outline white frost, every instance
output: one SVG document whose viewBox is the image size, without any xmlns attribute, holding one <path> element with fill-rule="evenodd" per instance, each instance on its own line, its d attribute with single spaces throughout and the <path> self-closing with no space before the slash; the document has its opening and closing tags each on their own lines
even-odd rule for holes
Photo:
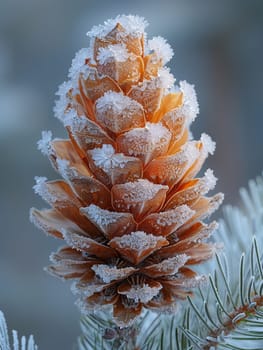
<svg viewBox="0 0 263 350">
<path fill-rule="evenodd" d="M 169 130 L 164 126 L 160 123 L 153 123 L 147 122 L 145 128 L 136 128 L 129 131 L 124 134 L 125 140 L 129 146 L 128 151 L 129 154 L 136 157 L 142 154 L 150 154 L 157 148 L 161 149 L 162 145 L 164 147 L 169 143 L 171 138 L 171 134 Z"/>
<path fill-rule="evenodd" d="M 157 295 L 159 294 L 159 292 L 162 288 L 162 286 L 161 285 L 157 287 L 151 287 L 146 283 L 142 284 L 144 285 L 133 285 L 129 290 L 121 294 L 124 294 L 128 297 L 126 298 L 132 299 L 136 302 L 148 303 L 151 300 Z"/>
<path fill-rule="evenodd" d="M 122 62 L 123 62 L 127 61 L 130 55 L 128 52 L 125 44 L 116 44 L 114 45 L 110 45 L 106 47 L 101 47 L 99 50 L 98 56 L 97 57 L 100 64 L 102 65 L 111 61 Z"/>
<path fill-rule="evenodd" d="M 148 42 L 148 49 L 155 52 L 158 58 L 162 60 L 163 64 L 165 64 L 170 61 L 173 56 L 173 51 L 171 47 L 163 37 L 157 36 L 159 37 L 154 37 L 150 40 Z"/>
<path fill-rule="evenodd" d="M 198 113 L 199 115 L 199 105 L 197 99 L 197 97 L 194 86 L 190 84 L 185 81 L 180 81 L 179 86 L 180 84 L 180 90 L 183 94 L 183 105 L 178 108 L 182 108 L 183 113 L 188 117 L 190 122 L 192 122 L 196 117 Z"/>
<path fill-rule="evenodd" d="M 96 281 L 92 282 L 94 283 L 85 283 L 81 284 L 80 282 L 74 282 L 71 286 L 71 290 L 74 295 L 81 295 L 82 297 L 86 297 L 86 298 L 91 296 L 95 293 L 101 292 L 105 287 L 105 284 L 101 283 L 96 283 Z"/>
<path fill-rule="evenodd" d="M 209 154 L 213 155 L 216 147 L 216 143 L 212 140 L 210 136 L 204 133 L 201 135 L 201 139 L 200 139 L 203 145 L 204 151 Z"/>
<path fill-rule="evenodd" d="M 158 193 L 161 190 L 168 190 L 169 188 L 168 186 L 157 184 L 155 184 L 151 182 L 146 179 L 137 179 L 139 180 L 133 182 L 129 182 L 124 184 L 116 185 L 120 188 L 124 187 L 123 188 L 125 191 L 123 198 L 124 202 L 139 203 L 153 199 Z"/>
<path fill-rule="evenodd" d="M 179 254 L 174 257 L 163 260 L 161 263 L 155 265 L 153 266 L 159 270 L 159 271 L 164 273 L 169 272 L 170 274 L 171 275 L 177 273 L 179 269 L 180 268 L 185 265 L 187 261 L 190 258 L 185 254 Z"/>
<path fill-rule="evenodd" d="M 60 173 L 63 178 L 67 181 L 75 177 L 78 177 L 79 175 L 77 171 L 74 167 L 70 167 L 70 163 L 68 160 L 64 159 L 57 158 L 56 161 L 59 173 Z"/>
<path fill-rule="evenodd" d="M 106 21 L 105 21 L 103 25 L 94 26 L 87 34 L 89 37 L 94 38 L 92 37 L 102 38 L 108 34 L 117 24 L 117 23 L 121 23 L 122 28 L 123 26 L 127 34 L 125 35 L 130 35 L 135 37 L 139 37 L 143 34 L 145 29 L 148 24 L 145 20 L 144 18 L 138 16 L 128 15 L 119 15 L 114 19 L 110 19 Z"/>
<path fill-rule="evenodd" d="M 64 115 L 68 105 L 70 101 L 68 96 L 68 92 L 72 89 L 72 82 L 70 81 L 66 81 L 68 82 L 65 82 L 60 85 L 56 94 L 59 98 L 55 101 L 55 105 L 53 109 L 55 117 L 62 121 L 63 121 Z"/>
<path fill-rule="evenodd" d="M 76 233 L 69 232 L 63 228 L 61 228 L 61 232 L 65 240 L 69 245 L 70 246 L 80 251 L 90 248 L 91 243 L 93 242 L 90 238 L 80 235 Z"/>
<path fill-rule="evenodd" d="M 79 78 L 79 76 L 81 73 L 85 73 L 88 68 L 89 67 L 85 64 L 87 59 L 90 60 L 92 60 L 92 56 L 93 54 L 91 48 L 81 48 L 76 54 L 72 61 L 72 64 L 69 70 L 69 75 L 68 73 L 69 78 L 70 78 L 75 81 L 75 80 Z"/>
<path fill-rule="evenodd" d="M 122 153 L 115 153 L 115 151 L 112 145 L 108 144 L 104 144 L 101 148 L 93 148 L 95 149 L 89 151 L 93 160 L 95 165 L 107 173 L 111 170 L 115 168 L 124 168 L 126 163 L 131 160 L 130 159 L 129 157 L 124 157 Z"/>
<path fill-rule="evenodd" d="M 96 110 L 100 112 L 101 113 L 105 112 L 110 109 L 114 115 L 115 114 L 120 115 L 125 109 L 129 114 L 129 111 L 133 111 L 142 108 L 141 104 L 125 95 L 122 93 L 120 93 L 112 91 L 107 91 L 105 94 L 96 101 Z"/>
<path fill-rule="evenodd" d="M 122 248 L 129 248 L 133 250 L 142 251 L 149 248 L 153 248 L 157 245 L 159 241 L 163 241 L 164 239 L 163 237 L 159 236 L 155 236 L 151 234 L 146 233 L 143 231 L 138 231 L 134 232 L 131 232 L 131 233 L 127 235 L 123 235 L 122 237 L 116 237 L 111 240 L 111 242 L 115 242 Z"/>
<path fill-rule="evenodd" d="M 217 178 L 214 176 L 213 171 L 212 169 L 207 169 L 205 173 L 203 179 L 202 177 L 202 182 L 203 182 L 208 191 L 214 189 L 215 186 L 217 181 Z"/>
<path fill-rule="evenodd" d="M 169 89 L 173 87 L 175 80 L 174 75 L 170 73 L 170 69 L 166 67 L 163 67 L 158 70 L 158 76 L 159 84 L 156 86 L 158 87 L 166 89 Z"/>
<path fill-rule="evenodd" d="M 137 270 L 132 267 L 121 268 L 117 268 L 116 266 L 111 266 L 104 264 L 96 264 L 98 265 L 93 265 L 91 268 L 99 278 L 103 280 L 104 283 L 109 283 L 115 280 L 120 280 L 125 278 L 135 271 Z"/>
<path fill-rule="evenodd" d="M 51 147 L 52 133 L 51 131 L 42 131 L 42 137 L 37 143 L 38 149 L 45 155 L 49 155 L 51 151 Z"/>
<path fill-rule="evenodd" d="M 163 227 L 170 226 L 174 224 L 178 224 L 176 226 L 178 227 L 182 225 L 194 215 L 195 211 L 191 210 L 187 205 L 183 205 L 179 206 L 174 209 L 158 213 L 159 214 L 152 214 L 154 215 L 158 215 L 158 218 L 156 222 L 159 226 Z"/>
<path fill-rule="evenodd" d="M 182 154 L 188 161 L 189 166 L 191 164 L 196 160 L 199 155 L 199 152 L 194 141 L 188 141 L 182 148 Z"/>
<path fill-rule="evenodd" d="M 115 212 L 100 208 L 100 207 L 93 204 L 90 205 L 86 207 L 80 208 L 80 211 L 85 214 L 89 220 L 97 226 L 106 234 L 109 225 L 116 223 L 124 217 L 127 217 L 127 213 Z"/>
<path fill-rule="evenodd" d="M 36 184 L 33 187 L 34 190 L 36 194 L 40 195 L 42 198 L 48 202 L 52 201 L 52 196 L 50 196 L 49 192 L 47 189 L 46 183 L 47 179 L 46 177 L 40 177 L 36 176 L 35 179 Z"/>
<path fill-rule="evenodd" d="M 197 276 L 189 279 L 185 279 L 183 283 L 182 282 L 183 287 L 188 288 L 196 288 L 201 286 L 207 282 L 207 276 L 205 275 L 199 275 Z"/>
</svg>

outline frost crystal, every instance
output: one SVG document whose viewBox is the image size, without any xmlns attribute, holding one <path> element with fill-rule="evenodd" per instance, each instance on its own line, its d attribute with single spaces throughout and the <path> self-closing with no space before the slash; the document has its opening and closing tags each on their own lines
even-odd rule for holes
<svg viewBox="0 0 263 350">
<path fill-rule="evenodd" d="M 62 190 L 63 191 L 56 191 L 56 189 L 52 189 L 52 185 L 50 188 L 49 184 L 51 184 L 51 182 L 47 182 L 47 178 L 45 177 L 40 177 L 36 176 L 35 179 L 36 183 L 33 187 L 34 190 L 36 194 L 40 195 L 44 200 L 50 204 L 54 203 L 57 201 L 61 201 L 65 200 L 68 201 L 69 199 L 67 192 Z M 72 198 L 71 200 L 74 205 L 74 199 Z"/>
<path fill-rule="evenodd" d="M 47 178 L 45 177 L 40 177 L 36 176 L 35 179 L 36 183 L 33 187 L 34 190 L 36 194 L 40 195 L 42 198 L 48 202 L 51 200 L 52 200 L 52 198 L 49 193 L 47 189 L 46 184 Z"/>
<path fill-rule="evenodd" d="M 213 171 L 212 169 L 207 169 L 204 175 L 203 182 L 205 186 L 208 189 L 206 190 L 210 190 L 214 189 L 215 186 L 217 181 L 217 178 L 214 176 Z"/>
<path fill-rule="evenodd" d="M 108 144 L 104 144 L 101 148 L 95 148 L 89 152 L 91 155 L 94 162 L 97 167 L 103 170 L 107 173 L 110 170 L 116 168 L 124 168 L 125 164 L 131 159 L 126 159 L 129 157 L 124 157 L 122 153 L 115 154 L 115 151 L 112 145 Z"/>
<path fill-rule="evenodd" d="M 112 212 L 108 210 L 102 209 L 99 207 L 93 204 L 92 204 L 87 207 L 79 209 L 83 213 L 87 216 L 89 220 L 99 227 L 104 233 L 106 233 L 108 226 L 112 224 L 116 223 L 123 218 L 128 216 L 127 215 L 127 213 L 116 212 Z"/>
<path fill-rule="evenodd" d="M 69 232 L 63 228 L 61 228 L 61 232 L 66 242 L 72 247 L 80 251 L 84 249 L 84 250 L 90 248 L 91 243 L 91 239 L 87 238 L 89 237 L 82 236 L 78 234 Z"/>
<path fill-rule="evenodd" d="M 199 105 L 197 99 L 197 97 L 194 86 L 190 84 L 185 81 L 180 81 L 179 86 L 180 84 L 180 90 L 183 94 L 183 105 L 177 108 L 182 111 L 182 114 L 186 115 L 191 123 L 194 120 L 199 112 Z"/>
<path fill-rule="evenodd" d="M 144 92 L 148 90 L 165 89 L 169 89 L 173 87 L 175 80 L 174 76 L 170 73 L 170 69 L 167 67 L 163 67 L 158 69 L 158 73 L 156 77 L 152 77 L 152 79 L 151 80 L 145 79 L 143 81 L 139 86 L 140 87 L 140 91 Z"/>
<path fill-rule="evenodd" d="M 85 118 L 84 116 L 78 117 L 77 113 L 75 109 L 72 108 L 68 110 L 64 113 L 63 123 L 65 127 L 70 126 L 71 128 L 72 124 L 77 124 L 79 118 L 80 119 Z"/>
<path fill-rule="evenodd" d="M 153 236 L 155 235 L 145 233 L 144 231 L 137 231 L 135 232 L 131 232 L 131 234 L 125 235 L 121 237 L 116 237 L 111 241 L 113 242 L 114 241 L 118 243 L 119 247 L 124 248 L 129 248 L 135 250 L 142 251 L 149 248 L 154 248 L 157 244 L 159 241 L 163 241 L 163 237 Z"/>
<path fill-rule="evenodd" d="M 162 286 L 161 285 L 157 287 L 151 287 L 146 283 L 142 284 L 144 285 L 133 285 L 129 290 L 124 293 L 127 297 L 127 298 L 132 299 L 136 302 L 142 301 L 140 302 L 144 303 L 148 303 L 151 300 L 157 295 L 159 294 L 159 292 L 162 288 Z"/>
<path fill-rule="evenodd" d="M 135 127 L 140 127 L 145 125 L 145 118 L 143 108 L 141 104 L 127 96 L 122 93 L 118 93 L 113 91 L 108 91 L 101 97 L 97 101 L 95 107 L 96 118 L 101 125 L 107 128 L 111 131 L 115 133 L 121 133 Z"/>
<path fill-rule="evenodd" d="M 170 140 L 171 134 L 167 128 L 160 123 L 153 123 L 147 122 L 145 128 L 136 128 L 124 134 L 126 142 L 129 146 L 128 151 L 130 155 L 137 156 L 141 154 L 145 154 L 153 152 L 157 148 L 161 149 L 162 145 L 166 145 Z"/>
<path fill-rule="evenodd" d="M 125 192 L 126 192 L 123 197 L 124 202 L 128 201 L 134 203 L 140 203 L 154 198 L 160 190 L 167 190 L 170 188 L 167 186 L 156 184 L 155 184 L 145 179 L 139 179 L 139 180 L 132 182 L 126 183 L 123 185 L 118 185 L 119 187 L 124 186 Z"/>
<path fill-rule="evenodd" d="M 166 89 L 170 89 L 174 85 L 175 79 L 173 75 L 173 74 L 170 73 L 170 69 L 166 67 L 163 67 L 158 70 L 159 85 L 158 87 Z"/>
<path fill-rule="evenodd" d="M 87 297 L 91 296 L 95 293 L 101 292 L 105 287 L 105 284 L 101 283 L 88 283 L 90 284 L 84 283 L 82 284 L 78 282 L 72 284 L 71 289 L 72 293 L 76 295 L 81 295 L 85 297 Z"/>
<path fill-rule="evenodd" d="M 170 61 L 173 56 L 173 51 L 171 47 L 163 37 L 157 36 L 159 37 L 154 37 L 150 40 L 148 42 L 148 49 L 154 51 L 156 54 L 158 58 L 162 60 L 163 64 L 165 64 Z"/>
<path fill-rule="evenodd" d="M 178 206 L 177 208 L 163 212 L 158 213 L 158 218 L 156 222 L 158 225 L 163 227 L 173 225 L 171 224 L 177 223 L 178 227 L 182 225 L 189 219 L 194 215 L 195 211 L 191 210 L 187 205 L 181 205 L 183 206 Z"/>
<path fill-rule="evenodd" d="M 72 61 L 72 64 L 69 70 L 69 72 L 68 76 L 73 80 L 74 80 L 78 79 L 80 74 L 83 73 L 85 73 L 88 68 L 88 67 L 86 64 L 86 60 L 92 60 L 92 52 L 91 48 L 81 48 L 76 54 Z"/>
<path fill-rule="evenodd" d="M 70 101 L 69 100 L 68 93 L 72 88 L 72 83 L 71 81 L 67 81 L 67 82 L 62 83 L 59 87 L 57 92 L 56 93 L 57 96 L 59 96 L 59 99 L 55 101 L 55 105 L 53 110 L 54 112 L 55 117 L 62 121 L 63 121 L 64 115 Z"/>
<path fill-rule="evenodd" d="M 125 109 L 126 113 L 130 113 L 133 114 L 135 109 L 142 109 L 142 108 L 141 104 L 125 95 L 123 93 L 119 93 L 112 91 L 108 91 L 101 97 L 96 101 L 96 110 L 102 113 L 108 110 L 109 109 L 111 110 L 113 114 L 121 115 L 122 114 Z"/>
<path fill-rule="evenodd" d="M 185 157 L 188 160 L 189 164 L 189 165 L 194 162 L 199 155 L 199 152 L 194 141 L 191 141 L 187 143 L 182 147 L 183 151 L 182 153 L 184 158 Z"/>
<path fill-rule="evenodd" d="M 205 275 L 199 275 L 193 278 L 187 279 L 185 279 L 182 284 L 182 285 L 187 288 L 195 288 L 199 287 L 207 282 L 207 276 Z"/>
<path fill-rule="evenodd" d="M 123 28 L 125 28 L 126 35 L 130 35 L 135 37 L 139 37 L 143 34 L 145 29 L 148 24 L 145 20 L 144 18 L 138 16 L 128 15 L 129 16 L 123 15 L 119 15 L 114 19 L 110 19 L 104 22 L 104 25 L 102 25 L 94 26 L 87 34 L 89 37 L 94 38 L 92 37 L 102 38 L 108 34 L 119 22 Z"/>
<path fill-rule="evenodd" d="M 216 147 L 216 145 L 214 141 L 213 142 L 210 136 L 204 133 L 201 135 L 201 139 L 200 139 L 203 145 L 204 149 L 205 152 L 209 154 L 213 155 Z"/>
<path fill-rule="evenodd" d="M 51 151 L 51 145 L 50 145 L 52 138 L 52 132 L 50 131 L 42 131 L 42 137 L 37 143 L 38 149 L 45 155 L 49 155 Z"/>
<path fill-rule="evenodd" d="M 99 49 L 98 60 L 101 65 L 102 65 L 110 61 L 123 62 L 127 61 L 130 55 L 129 54 L 125 45 L 126 44 L 116 44 L 114 45 L 110 45 L 106 47 L 102 47 Z"/>
<path fill-rule="evenodd" d="M 62 159 L 57 158 L 56 162 L 57 164 L 59 173 L 60 173 L 65 180 L 69 180 L 75 177 L 78 177 L 79 175 L 77 171 L 74 167 L 70 167 L 70 163 L 68 160 Z"/>
<path fill-rule="evenodd" d="M 99 278 L 103 280 L 104 283 L 109 283 L 115 280 L 118 280 L 126 278 L 128 276 L 136 270 L 132 267 L 121 268 L 119 269 L 115 266 L 111 266 L 103 264 L 99 264 L 97 265 L 93 265 L 91 268 Z"/>
<path fill-rule="evenodd" d="M 164 273 L 169 272 L 170 275 L 177 273 L 179 269 L 180 268 L 185 265 L 185 264 L 189 258 L 186 254 L 179 254 L 174 257 L 164 260 L 160 263 L 153 266 L 159 270 L 159 271 Z"/>
</svg>

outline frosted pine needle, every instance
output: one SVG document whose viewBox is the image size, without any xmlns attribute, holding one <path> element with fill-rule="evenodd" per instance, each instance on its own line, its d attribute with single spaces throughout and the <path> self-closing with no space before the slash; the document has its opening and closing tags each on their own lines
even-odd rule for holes
<svg viewBox="0 0 263 350">
<path fill-rule="evenodd" d="M 38 348 L 34 341 L 34 338 L 31 334 L 27 340 L 25 336 L 21 336 L 21 340 L 19 339 L 17 331 L 12 331 L 13 344 L 12 348 L 10 345 L 7 326 L 6 323 L 4 315 L 0 310 L 0 349 L 3 350 L 37 350 Z"/>
<path fill-rule="evenodd" d="M 52 139 L 52 132 L 43 132 L 38 148 L 49 158 L 53 166 L 64 180 L 48 181 L 44 178 L 36 178 L 35 191 L 47 201 L 51 208 L 40 211 L 36 209 L 31 210 L 31 221 L 50 235 L 63 239 L 66 245 L 51 255 L 51 265 L 47 269 L 52 275 L 65 279 L 74 279 L 72 290 L 79 298 L 77 302 L 83 313 L 111 306 L 115 322 L 121 326 L 130 325 L 146 309 L 157 311 L 176 311 L 181 300 L 186 298 L 205 278 L 193 270 L 192 266 L 202 263 L 213 256 L 217 247 L 206 240 L 217 227 L 216 223 L 207 224 L 203 221 L 218 208 L 223 198 L 222 194 L 206 197 L 207 192 L 215 187 L 216 179 L 209 168 L 203 177 L 197 177 L 208 155 L 214 152 L 215 144 L 208 135 L 202 134 L 199 141 L 191 140 L 189 126 L 200 112 L 194 87 L 183 80 L 175 87 L 175 77 L 165 65 L 173 56 L 173 51 L 164 38 L 156 37 L 147 41 L 145 30 L 147 23 L 142 17 L 121 15 L 93 28 L 88 34 L 90 41 L 89 47 L 81 49 L 76 55 L 69 70 L 69 80 L 59 87 L 54 113 L 62 121 L 68 133 L 68 140 Z"/>
</svg>

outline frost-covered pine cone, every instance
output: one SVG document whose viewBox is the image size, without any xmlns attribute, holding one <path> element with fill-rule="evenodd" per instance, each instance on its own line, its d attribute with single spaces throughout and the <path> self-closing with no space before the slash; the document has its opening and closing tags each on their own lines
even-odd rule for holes
<svg viewBox="0 0 263 350">
<path fill-rule="evenodd" d="M 113 316 L 120 326 L 130 325 L 145 307 L 157 311 L 174 310 L 179 300 L 184 298 L 204 279 L 191 269 L 192 265 L 201 263 L 211 257 L 216 249 L 214 244 L 205 242 L 217 226 L 216 221 L 206 225 L 203 220 L 216 210 L 222 201 L 223 195 L 219 194 L 209 198 L 204 195 L 215 187 L 216 179 L 209 168 L 201 178 L 195 178 L 209 153 L 213 153 L 215 146 L 208 135 L 202 134 L 200 141 L 192 140 L 188 128 L 199 112 L 194 87 L 184 81 L 174 87 L 174 78 L 165 65 L 173 55 L 172 49 L 163 38 L 157 37 L 147 41 L 145 33 L 146 22 L 138 16 L 120 16 L 95 27 L 87 34 L 90 38 L 90 47 L 79 51 L 74 59 L 69 72 L 69 80 L 61 85 L 58 92 L 59 97 L 55 107 L 55 115 L 64 123 L 70 139 L 52 139 L 51 132 L 44 132 L 38 145 L 64 180 L 48 181 L 44 178 L 36 178 L 35 190 L 51 205 L 51 209 L 41 210 L 31 209 L 31 219 L 36 225 L 51 235 L 65 240 L 67 245 L 51 255 L 52 265 L 47 268 L 50 273 L 61 278 L 74 280 L 73 291 L 79 296 L 78 303 L 84 313 L 109 305 L 113 305 Z"/>
</svg>

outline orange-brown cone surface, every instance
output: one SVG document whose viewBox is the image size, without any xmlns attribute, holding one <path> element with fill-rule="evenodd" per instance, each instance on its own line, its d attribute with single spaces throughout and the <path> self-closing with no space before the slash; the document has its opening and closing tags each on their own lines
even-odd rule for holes
<svg viewBox="0 0 263 350">
<path fill-rule="evenodd" d="M 52 139 L 52 132 L 43 132 L 39 147 L 64 180 L 48 181 L 44 178 L 36 178 L 35 191 L 47 201 L 51 208 L 44 210 L 31 209 L 31 218 L 34 223 L 49 234 L 65 241 L 66 245 L 51 255 L 52 265 L 47 268 L 50 273 L 63 279 L 74 279 L 73 290 L 78 296 L 78 303 L 84 313 L 113 305 L 113 314 L 117 323 L 122 326 L 130 325 L 144 308 L 160 311 L 175 310 L 179 300 L 184 299 L 204 279 L 191 269 L 191 265 L 199 264 L 211 257 L 216 249 L 215 244 L 205 242 L 217 226 L 215 222 L 208 224 L 203 222 L 222 202 L 223 194 L 206 197 L 207 192 L 215 186 L 216 179 L 209 168 L 202 177 L 196 177 L 209 153 L 213 153 L 215 146 L 208 135 L 202 134 L 200 140 L 192 140 L 189 131 L 189 126 L 199 112 L 194 87 L 184 81 L 175 86 L 173 76 L 165 65 L 172 57 L 172 50 L 163 38 L 157 37 L 147 41 L 144 30 L 147 22 L 136 16 L 120 16 L 94 28 L 87 34 L 90 38 L 90 47 L 79 51 L 73 61 L 69 73 L 69 80 L 60 86 L 54 114 L 64 123 L 68 133 L 68 139 Z"/>
</svg>

